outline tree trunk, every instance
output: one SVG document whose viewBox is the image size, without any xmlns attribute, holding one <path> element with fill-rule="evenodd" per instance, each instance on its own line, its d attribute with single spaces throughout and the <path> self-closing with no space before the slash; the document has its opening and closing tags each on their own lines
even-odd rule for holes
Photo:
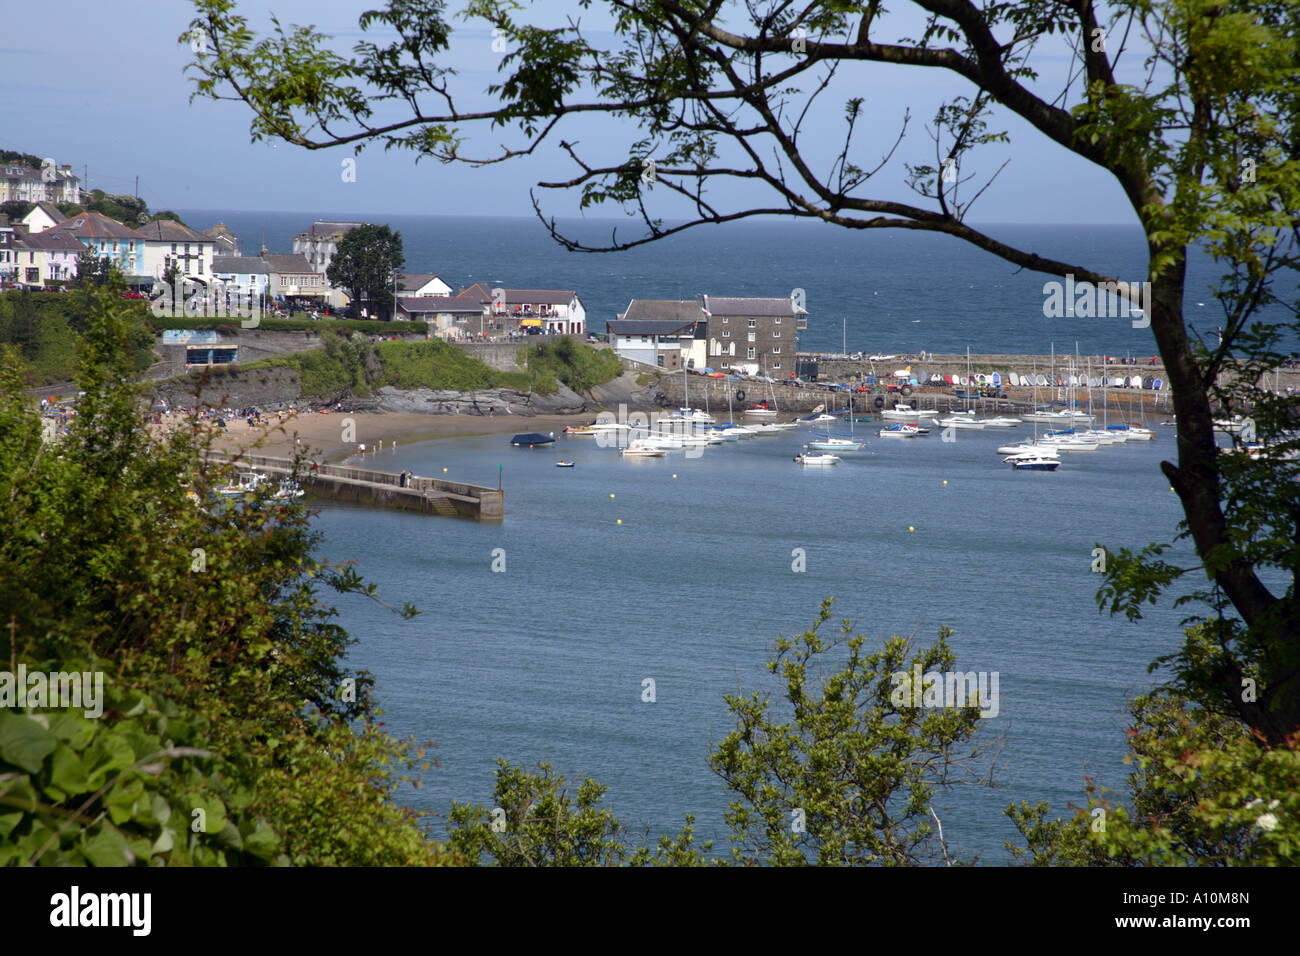
<svg viewBox="0 0 1300 956">
<path fill-rule="evenodd" d="M 1180 498 L 1197 553 L 1205 562 L 1217 548 L 1230 546 L 1225 516 L 1221 507 L 1218 459 L 1208 387 L 1194 356 L 1183 319 L 1183 302 L 1186 266 L 1185 257 L 1152 282 L 1152 328 L 1172 388 L 1177 424 L 1178 461 L 1161 463 L 1163 471 Z M 1220 666 L 1214 677 L 1243 721 L 1276 745 L 1300 726 L 1300 712 L 1294 692 L 1296 673 L 1281 673 L 1281 682 L 1260 688 L 1257 701 L 1243 700 L 1242 671 L 1235 662 Z M 1260 643 L 1271 650 L 1270 659 L 1287 658 L 1285 644 L 1296 639 L 1280 616 L 1269 613 L 1279 602 L 1259 580 L 1250 564 L 1237 560 L 1207 575 L 1220 587 Z M 1270 673 L 1266 663 L 1260 677 L 1266 680 Z M 1149 248 L 1153 261 L 1159 250 L 1154 245 Z"/>
</svg>

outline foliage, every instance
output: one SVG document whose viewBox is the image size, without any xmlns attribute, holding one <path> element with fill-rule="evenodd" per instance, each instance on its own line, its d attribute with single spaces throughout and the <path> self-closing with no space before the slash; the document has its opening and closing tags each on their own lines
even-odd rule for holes
<svg viewBox="0 0 1300 956">
<path fill-rule="evenodd" d="M 543 342 L 525 351 L 523 355 L 524 362 L 530 371 L 541 374 L 544 380 L 557 379 L 575 392 L 585 391 L 618 377 L 623 371 L 616 352 L 609 349 L 597 349 L 567 337 L 563 337 L 553 342 Z"/>
<path fill-rule="evenodd" d="M 695 848 L 692 817 L 688 815 L 683 831 L 674 836 L 662 836 L 652 851 L 643 834 L 640 843 L 611 810 L 599 806 L 608 788 L 584 776 L 579 782 L 576 794 L 570 795 L 565 779 L 544 762 L 533 773 L 499 758 L 492 812 L 481 806 L 453 803 L 449 845 L 471 865 L 526 866 L 584 866 L 649 865 L 704 866 L 711 843 Z"/>
<path fill-rule="evenodd" d="M 21 163 L 39 170 L 42 165 L 42 158 L 34 155 L 15 150 L 4 149 L 0 149 L 0 163 Z"/>
<path fill-rule="evenodd" d="M 392 293 L 394 273 L 402 268 L 404 261 L 400 231 L 395 233 L 386 225 L 366 224 L 349 230 L 341 240 L 326 272 L 327 277 L 331 283 L 344 289 L 354 301 L 368 305 L 371 311 L 379 307 L 389 316 L 393 314 L 394 303 Z"/>
<path fill-rule="evenodd" d="M 375 383 L 403 388 L 423 387 L 461 391 L 471 391 L 505 387 L 526 391 L 530 389 L 544 394 L 555 390 L 555 377 L 498 371 L 490 367 L 475 356 L 452 344 L 439 339 L 426 342 L 382 342 L 375 348 L 382 368 Z"/>
<path fill-rule="evenodd" d="M 88 192 L 82 190 L 83 211 L 100 213 L 118 221 L 131 228 L 138 228 L 151 220 L 147 202 L 141 198 L 128 194 L 108 194 L 98 188 Z"/>
<path fill-rule="evenodd" d="M 105 688 L 107 720 L 89 719 L 82 710 L 24 713 L 0 708 L 0 865 L 255 865 L 278 861 L 279 840 L 264 819 L 249 809 L 254 797 L 249 770 L 202 749 L 207 722 L 167 700 L 156 702 L 144 693 Z M 67 670 L 71 661 L 60 660 L 56 669 Z"/>
<path fill-rule="evenodd" d="M 936 834 L 932 801 L 936 791 L 963 780 L 975 781 L 985 752 L 973 744 L 981 714 L 977 706 L 918 707 L 908 694 L 896 697 L 897 674 L 952 672 L 956 661 L 945 640 L 952 632 L 942 629 L 934 646 L 913 651 L 906 639 L 892 636 L 878 651 L 863 653 L 865 639 L 844 620 L 839 639 L 827 641 L 817 632 L 830 616 L 830 601 L 825 601 L 815 625 L 795 638 L 780 638 L 768 667 L 784 684 L 784 706 L 775 714 L 769 697 L 753 692 L 725 697 L 737 727 L 715 747 L 709 763 L 736 795 L 725 816 L 733 834 L 733 857 L 737 862 L 788 865 L 908 865 L 948 856 Z M 840 669 L 812 680 L 832 652 L 845 656 Z"/>
<path fill-rule="evenodd" d="M 16 345 L 27 370 L 26 379 L 33 385 L 70 381 L 76 373 L 78 336 L 84 329 L 84 304 L 81 295 L 19 290 L 0 294 L 0 342 Z M 154 339 L 137 304 L 127 308 L 129 337 L 133 368 L 138 372 L 148 368 L 156 358 L 153 351 Z"/>
<path fill-rule="evenodd" d="M 8 200 L 0 204 L 0 213 L 8 216 L 10 224 L 19 222 L 35 208 L 36 204 L 31 202 L 16 200 Z"/>
<path fill-rule="evenodd" d="M 827 642 L 817 632 L 831 612 L 828 599 L 812 629 L 794 638 L 779 638 L 767 669 L 781 678 L 788 720 L 777 716 L 767 696 L 735 694 L 724 698 L 737 727 L 714 747 L 709 763 L 735 795 L 725 814 L 733 844 L 729 859 L 710 855 L 711 843 L 696 848 L 692 816 L 677 835 L 662 835 L 652 850 L 646 833 L 635 835 L 600 803 L 607 788 L 584 776 L 571 796 L 564 778 L 544 762 L 534 772 L 499 759 L 492 809 L 466 804 L 453 805 L 450 844 L 472 865 L 695 865 L 727 863 L 785 865 L 914 865 L 934 858 L 953 862 L 929 821 L 938 819 L 931 806 L 936 791 L 962 780 L 976 781 L 987 754 L 973 743 L 980 713 L 977 707 L 918 707 L 905 695 L 896 703 L 898 672 L 950 670 L 955 663 L 943 630 L 934 646 L 913 651 L 908 640 L 890 637 L 877 652 L 863 654 L 865 640 L 844 621 L 841 639 Z M 823 672 L 839 658 L 839 670 Z"/>
<path fill-rule="evenodd" d="M 214 493 L 228 478 L 204 457 L 212 437 L 196 420 L 170 434 L 147 430 L 135 389 L 130 345 L 133 308 L 109 291 L 67 297 L 86 306 L 77 410 L 65 438 L 47 446 L 33 402 L 23 394 L 19 357 L 11 345 L 0 356 L 0 572 L 0 658 L 103 671 L 114 693 L 149 695 L 162 717 L 115 708 L 104 713 L 97 734 L 125 734 L 137 762 L 149 734 L 206 752 L 161 773 L 141 765 L 142 778 L 123 778 L 125 819 L 108 808 L 115 826 L 138 822 L 122 834 L 137 861 L 148 859 L 148 849 L 129 841 L 158 836 L 172 817 L 159 812 L 158 796 L 174 807 L 168 773 L 180 774 L 185 798 L 231 809 L 240 840 L 202 844 L 212 850 L 269 853 L 271 834 L 278 838 L 273 853 L 295 863 L 425 863 L 442 854 L 426 841 L 418 815 L 393 803 L 395 791 L 427 766 L 421 751 L 384 735 L 377 722 L 366 673 L 349 671 L 343 656 L 352 639 L 334 620 L 338 612 L 321 600 L 321 588 L 379 599 L 349 565 L 332 565 L 313 556 L 320 539 L 300 502 L 272 500 L 269 490 L 234 505 Z M 96 839 L 95 825 L 80 821 L 80 833 L 60 832 L 59 853 L 74 853 Z M 26 767 L 48 799 L 58 799 L 49 786 L 63 763 Z M 72 747 L 89 773 L 96 765 L 97 736 Z M 103 744 L 119 763 L 127 754 L 105 735 Z M 35 830 L 34 818 L 23 823 L 23 838 Z"/>
<path fill-rule="evenodd" d="M 116 266 L 108 256 L 100 256 L 88 247 L 78 252 L 75 266 L 78 286 L 85 287 L 90 286 L 103 287 L 112 284 L 117 273 Z"/>
<path fill-rule="evenodd" d="M 1124 806 L 1094 781 L 1088 781 L 1088 805 L 1065 820 L 1047 821 L 1047 804 L 1022 804 L 1007 809 L 1026 845 L 1007 847 L 1015 856 L 1037 865 L 1208 866 L 1293 866 L 1300 862 L 1300 741 L 1294 738 L 1272 747 L 1244 730 L 1239 720 L 1203 711 L 1163 689 L 1136 697 L 1128 706 L 1134 723 L 1128 732 L 1130 805 Z"/>
</svg>

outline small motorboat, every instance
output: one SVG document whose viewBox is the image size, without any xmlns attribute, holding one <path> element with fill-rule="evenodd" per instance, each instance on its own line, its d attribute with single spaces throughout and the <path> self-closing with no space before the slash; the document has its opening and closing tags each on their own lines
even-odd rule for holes
<svg viewBox="0 0 1300 956">
<path fill-rule="evenodd" d="M 594 425 L 585 425 L 583 426 L 566 426 L 564 430 L 564 435 L 571 437 L 592 437 L 597 436 L 598 432 Z"/>
<path fill-rule="evenodd" d="M 805 447 L 810 450 L 820 452 L 852 453 L 865 450 L 866 446 L 851 439 L 828 437 L 807 442 Z"/>
<path fill-rule="evenodd" d="M 985 421 L 977 419 L 966 413 L 961 413 L 944 418 L 937 419 L 937 424 L 946 428 L 951 428 L 969 430 L 981 430 L 987 425 Z"/>
<path fill-rule="evenodd" d="M 830 454 L 802 454 L 794 457 L 793 461 L 805 466 L 826 466 L 838 464 L 840 460 L 836 455 Z"/>
<path fill-rule="evenodd" d="M 1022 423 L 1020 419 L 1005 417 L 995 417 L 983 420 L 986 427 L 1011 428 L 1019 427 Z"/>
<path fill-rule="evenodd" d="M 665 447 L 645 441 L 636 441 L 620 452 L 621 456 L 633 458 L 664 457 L 667 453 Z"/>
<path fill-rule="evenodd" d="M 575 462 L 571 461 L 556 461 L 556 467 L 565 468 L 572 468 L 575 466 Z"/>
<path fill-rule="evenodd" d="M 1032 455 L 1027 454 L 1009 456 L 1003 461 L 1011 464 L 1015 470 L 1049 471 L 1055 471 L 1061 465 L 1060 458 L 1043 455 Z"/>
<path fill-rule="evenodd" d="M 1028 455 L 1054 457 L 1059 457 L 1059 452 L 1053 447 L 1034 443 L 1031 439 L 1020 443 L 999 446 L 996 450 L 998 454 L 1014 457 Z"/>
<path fill-rule="evenodd" d="M 540 433 L 522 433 L 514 436 L 511 440 L 511 444 L 516 447 L 526 447 L 530 448 L 548 446 L 555 443 L 555 439 L 553 435 L 548 435 Z"/>
<path fill-rule="evenodd" d="M 893 439 L 914 438 L 921 437 L 926 431 L 915 425 L 911 425 L 902 423 L 891 425 L 879 430 L 878 435 L 881 439 L 888 438 Z"/>
</svg>

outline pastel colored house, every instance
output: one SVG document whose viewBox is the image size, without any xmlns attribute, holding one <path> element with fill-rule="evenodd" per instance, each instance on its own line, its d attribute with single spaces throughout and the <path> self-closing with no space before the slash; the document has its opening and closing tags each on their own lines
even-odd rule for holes
<svg viewBox="0 0 1300 956">
<path fill-rule="evenodd" d="M 99 258 L 109 260 L 118 268 L 132 285 L 152 285 L 155 279 L 153 274 L 144 271 L 145 261 L 145 236 L 119 222 L 99 213 L 85 212 L 60 222 L 55 228 L 62 232 L 71 234 Z"/>
</svg>

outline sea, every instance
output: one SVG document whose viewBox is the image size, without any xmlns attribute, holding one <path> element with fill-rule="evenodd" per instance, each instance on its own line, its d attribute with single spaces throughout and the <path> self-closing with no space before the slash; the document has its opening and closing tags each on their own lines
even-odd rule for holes
<svg viewBox="0 0 1300 956">
<path fill-rule="evenodd" d="M 371 459 L 377 467 L 503 487 L 506 518 L 500 524 L 433 518 L 320 501 L 321 556 L 355 564 L 388 604 L 414 603 L 423 613 L 407 621 L 368 598 L 330 595 L 353 638 L 349 664 L 372 673 L 387 730 L 434 743 L 439 766 L 398 798 L 432 814 L 432 832 L 442 837 L 453 801 L 493 807 L 493 780 L 499 759 L 606 784 L 604 803 L 637 832 L 674 833 L 693 814 L 699 839 L 726 851 L 729 790 L 708 764 L 710 749 L 735 727 L 725 695 L 768 693 L 780 715 L 783 689 L 766 667 L 775 641 L 812 627 L 823 601 L 834 600 L 823 634 L 834 638 L 844 620 L 872 646 L 895 634 L 926 647 L 947 627 L 959 670 L 998 676 L 997 713 L 980 720 L 976 741 L 992 757 L 933 799 L 951 856 L 1004 865 L 1017 835 L 1003 812 L 1010 803 L 1046 801 L 1057 816 L 1086 803 L 1087 780 L 1125 794 L 1125 702 L 1162 678 L 1147 665 L 1179 646 L 1184 609 L 1162 599 L 1134 622 L 1098 609 L 1098 548 L 1134 548 L 1175 538 L 1182 511 L 1158 464 L 1174 455 L 1172 428 L 1156 427 L 1157 440 L 1067 455 L 1058 473 L 1014 472 L 994 450 L 1031 426 L 888 442 L 863 422 L 853 427 L 868 449 L 828 469 L 805 468 L 793 462 L 809 430 L 643 460 L 625 459 L 591 439 L 562 439 L 552 448 L 520 450 L 498 435 L 404 444 Z M 693 232 L 629 252 L 601 255 L 564 252 L 534 220 L 388 216 L 405 241 L 407 270 L 438 273 L 455 288 L 471 283 L 578 290 L 595 329 L 637 297 L 806 294 L 810 318 L 800 349 L 824 351 L 1068 352 L 1151 355 L 1151 332 L 1123 319 L 1044 318 L 1042 275 L 1021 271 L 956 240 L 905 232 L 854 233 L 814 224 L 745 223 Z M 1141 231 L 1118 227 L 989 226 L 1000 239 L 1136 281 L 1146 274 Z M 185 211 L 186 222 L 202 229 L 221 219 L 252 253 L 261 243 L 282 252 L 313 217 L 297 214 Z M 1200 258 L 1190 271 L 1188 309 L 1199 332 L 1213 334 L 1212 264 Z M 592 242 L 608 236 L 611 223 L 569 223 Z M 1169 412 L 1153 395 L 1145 414 L 1152 425 Z M 1194 561 L 1181 542 L 1169 558 Z"/>
<path fill-rule="evenodd" d="M 586 309 L 589 330 L 599 332 L 635 298 L 697 298 L 701 296 L 787 296 L 800 288 L 809 313 L 808 330 L 800 333 L 799 349 L 814 352 L 965 353 L 1023 353 L 1074 352 L 1148 358 L 1157 351 L 1149 328 L 1129 317 L 1049 318 L 1044 314 L 1045 284 L 1060 278 L 1023 270 L 956 238 L 906 230 L 850 230 L 820 223 L 749 221 L 697 228 L 633 249 L 610 253 L 569 252 L 552 239 L 537 218 L 479 218 L 431 216 L 178 210 L 189 226 L 202 230 L 221 220 L 240 240 L 243 254 L 293 251 L 293 238 L 317 219 L 384 223 L 402 235 L 407 273 L 436 273 L 456 291 L 478 281 L 492 287 L 576 290 Z M 998 241 L 1134 283 L 1146 279 L 1147 251 L 1141 228 L 1122 226 L 992 225 L 981 227 Z M 1212 343 L 1224 313 L 1209 291 L 1222 270 L 1200 253 L 1190 259 L 1185 308 L 1193 329 Z M 560 220 L 562 233 L 592 246 L 640 237 L 634 220 Z"/>
</svg>

